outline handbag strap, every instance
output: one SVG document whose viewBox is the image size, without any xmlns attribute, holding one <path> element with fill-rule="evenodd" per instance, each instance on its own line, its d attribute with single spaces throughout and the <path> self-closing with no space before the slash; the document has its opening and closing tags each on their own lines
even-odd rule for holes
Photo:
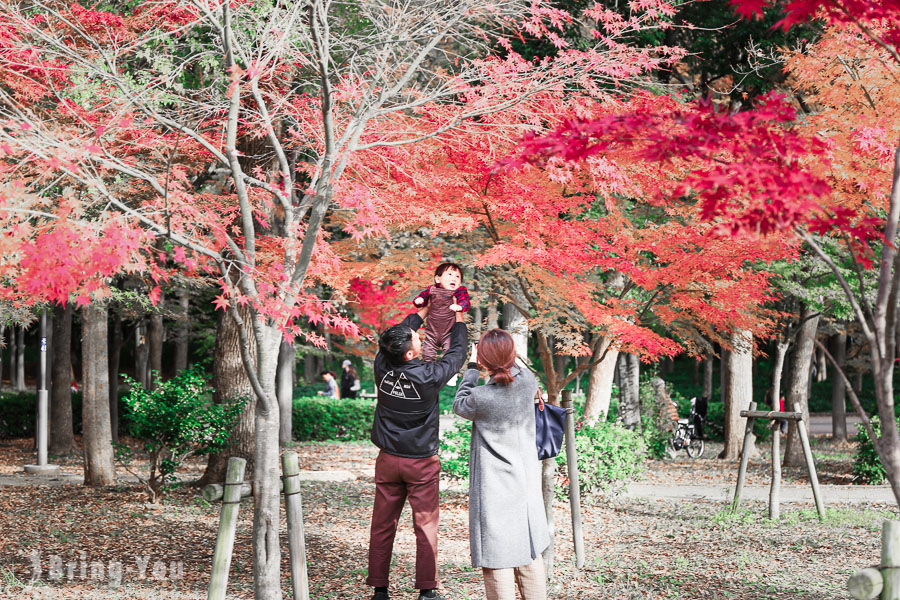
<svg viewBox="0 0 900 600">
<path fill-rule="evenodd" d="M 540 411 L 544 411 L 544 403 L 540 388 L 538 388 L 535 395 L 535 398 L 538 402 L 538 407 Z"/>
</svg>

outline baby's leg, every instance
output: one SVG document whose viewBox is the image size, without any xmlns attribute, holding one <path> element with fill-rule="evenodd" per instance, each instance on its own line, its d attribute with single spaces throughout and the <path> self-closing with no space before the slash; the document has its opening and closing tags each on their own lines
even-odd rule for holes
<svg viewBox="0 0 900 600">
<path fill-rule="evenodd" d="M 422 347 L 423 360 L 426 362 L 436 362 L 437 354 L 438 347 L 431 335 L 427 335 Z"/>
</svg>

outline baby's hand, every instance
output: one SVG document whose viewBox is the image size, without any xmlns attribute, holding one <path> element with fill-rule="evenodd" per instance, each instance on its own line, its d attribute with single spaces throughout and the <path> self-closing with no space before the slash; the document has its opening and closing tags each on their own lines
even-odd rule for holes
<svg viewBox="0 0 900 600">
<path fill-rule="evenodd" d="M 462 309 L 462 307 L 458 304 L 453 304 L 449 307 L 452 311 L 456 312 L 460 312 Z"/>
<path fill-rule="evenodd" d="M 424 299 L 420 297 L 416 297 L 418 298 L 415 298 L 414 303 L 416 306 L 422 306 L 424 303 Z"/>
</svg>

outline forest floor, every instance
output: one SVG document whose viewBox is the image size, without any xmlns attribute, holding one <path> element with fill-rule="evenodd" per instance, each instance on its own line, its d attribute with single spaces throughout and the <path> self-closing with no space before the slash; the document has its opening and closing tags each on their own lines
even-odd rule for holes
<svg viewBox="0 0 900 600">
<path fill-rule="evenodd" d="M 846 599 L 846 578 L 855 570 L 878 563 L 881 520 L 898 517 L 894 503 L 832 504 L 825 522 L 819 522 L 812 504 L 784 503 L 780 522 L 769 521 L 764 503 L 749 501 L 734 515 L 722 501 L 699 499 L 632 498 L 620 495 L 592 499 L 583 506 L 586 559 L 584 569 L 575 569 L 568 501 L 555 502 L 557 563 L 550 596 L 553 600 L 656 599 Z M 205 599 L 217 523 L 218 505 L 208 503 L 191 487 L 175 488 L 160 505 L 149 505 L 141 488 L 131 481 L 108 489 L 89 489 L 76 484 L 49 485 L 31 482 L 0 487 L 0 598 Z M 372 592 L 365 585 L 368 530 L 374 489 L 372 471 L 376 449 L 367 443 L 312 443 L 295 445 L 303 469 L 311 471 L 347 470 L 357 478 L 349 481 L 304 481 L 302 486 L 312 599 L 368 599 Z M 484 598 L 482 577 L 469 566 L 466 490 L 459 482 L 441 482 L 440 573 L 446 596 L 453 600 Z M 737 464 L 714 459 L 720 447 L 712 443 L 702 459 L 689 459 L 681 453 L 673 459 L 649 462 L 644 484 L 733 486 Z M 242 505 L 229 584 L 229 597 L 252 598 L 250 534 L 253 506 L 248 501 Z M 413 598 L 415 542 L 408 507 L 401 516 L 392 575 L 392 598 Z M 820 438 L 812 443 L 821 482 L 829 484 L 851 485 L 852 445 L 834 445 Z M 11 477 L 34 458 L 29 439 L 0 444 L 0 476 Z M 764 454 L 750 463 L 749 485 L 768 485 L 768 462 Z M 786 468 L 785 487 L 808 486 L 804 469 Z M 80 475 L 80 456 L 54 458 L 66 474 Z M 286 541 L 282 539 L 285 598 L 290 598 Z M 200 476 L 203 461 L 192 461 L 184 471 L 187 478 Z M 40 578 L 32 582 L 38 564 Z"/>
</svg>

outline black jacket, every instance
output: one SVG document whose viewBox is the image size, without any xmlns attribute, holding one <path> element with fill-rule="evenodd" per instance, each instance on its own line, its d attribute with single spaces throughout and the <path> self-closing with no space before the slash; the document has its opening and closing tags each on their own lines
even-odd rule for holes
<svg viewBox="0 0 900 600">
<path fill-rule="evenodd" d="M 348 370 L 343 370 L 341 377 L 340 388 L 340 398 L 357 398 L 357 391 L 352 391 L 351 389 L 356 381 L 356 379 Z"/>
<path fill-rule="evenodd" d="M 422 458 L 437 455 L 439 442 L 439 410 L 438 393 L 451 377 L 459 371 L 465 361 L 467 330 L 465 323 L 455 323 L 450 332 L 450 347 L 438 362 L 428 363 L 416 358 L 402 364 L 393 364 L 387 356 L 380 352 L 376 355 L 374 363 L 375 382 L 377 390 L 377 403 L 371 438 L 372 442 L 386 453 L 407 458 Z M 416 331 L 424 321 L 414 312 L 400 323 Z"/>
</svg>

